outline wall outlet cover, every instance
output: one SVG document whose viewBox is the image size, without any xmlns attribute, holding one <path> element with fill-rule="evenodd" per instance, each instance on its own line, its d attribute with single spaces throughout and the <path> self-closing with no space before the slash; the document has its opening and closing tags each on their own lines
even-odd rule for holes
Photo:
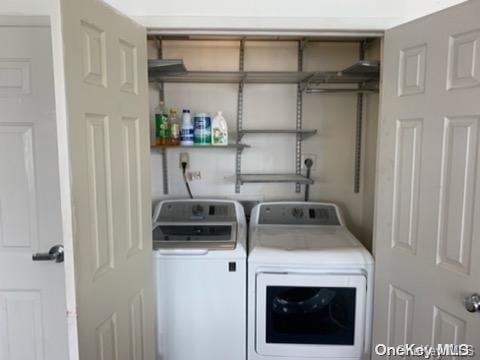
<svg viewBox="0 0 480 360">
<path fill-rule="evenodd" d="M 201 172 L 199 171 L 194 171 L 193 170 L 192 175 L 193 180 L 201 180 Z"/>
<path fill-rule="evenodd" d="M 186 171 L 186 176 L 188 180 L 188 181 L 201 180 L 201 172 L 199 171 L 188 171 L 187 173 Z"/>
<path fill-rule="evenodd" d="M 181 152 L 179 155 L 179 167 L 182 168 L 182 163 L 186 162 L 187 164 L 186 168 L 188 169 L 189 167 L 189 153 L 187 152 Z"/>
</svg>

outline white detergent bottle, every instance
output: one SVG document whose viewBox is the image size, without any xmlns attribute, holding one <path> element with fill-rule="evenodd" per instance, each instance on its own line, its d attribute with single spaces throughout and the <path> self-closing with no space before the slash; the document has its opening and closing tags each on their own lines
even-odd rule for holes
<svg viewBox="0 0 480 360">
<path fill-rule="evenodd" d="M 183 110 L 182 119 L 182 123 L 180 133 L 181 146 L 190 146 L 194 145 L 194 126 L 191 117 L 190 111 L 189 109 L 185 109 Z"/>
<path fill-rule="evenodd" d="M 225 119 L 222 114 L 222 111 L 218 111 L 216 116 L 213 118 L 212 127 L 212 145 L 219 145 L 224 146 L 228 145 L 228 128 L 227 123 Z"/>
</svg>

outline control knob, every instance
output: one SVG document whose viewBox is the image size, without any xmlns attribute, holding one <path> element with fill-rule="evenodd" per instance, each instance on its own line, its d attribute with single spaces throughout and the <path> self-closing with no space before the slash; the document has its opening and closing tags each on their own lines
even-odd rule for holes
<svg viewBox="0 0 480 360">
<path fill-rule="evenodd" d="M 292 216 L 295 218 L 301 218 L 303 217 L 303 213 L 304 213 L 302 208 L 296 207 L 295 206 L 292 210 Z"/>
<path fill-rule="evenodd" d="M 195 216 L 202 216 L 204 211 L 203 206 L 199 204 L 197 204 L 192 206 L 192 214 Z"/>
</svg>

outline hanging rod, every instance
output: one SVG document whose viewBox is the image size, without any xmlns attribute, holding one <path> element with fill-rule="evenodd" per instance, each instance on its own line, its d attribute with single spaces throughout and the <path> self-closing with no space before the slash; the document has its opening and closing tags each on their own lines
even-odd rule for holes
<svg viewBox="0 0 480 360">
<path fill-rule="evenodd" d="M 366 93 L 364 94 L 373 93 L 378 93 L 379 89 L 351 89 L 333 88 L 331 89 L 307 89 L 304 91 L 308 94 L 323 93 Z"/>
</svg>

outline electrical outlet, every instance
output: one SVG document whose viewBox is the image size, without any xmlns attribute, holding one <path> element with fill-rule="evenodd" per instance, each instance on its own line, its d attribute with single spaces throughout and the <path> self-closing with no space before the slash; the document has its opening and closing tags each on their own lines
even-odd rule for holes
<svg viewBox="0 0 480 360">
<path fill-rule="evenodd" d="M 199 180 L 201 180 L 201 172 L 199 171 L 190 171 L 186 173 L 186 178 L 187 176 L 188 181 Z"/>
<path fill-rule="evenodd" d="M 185 163 L 188 165 L 186 167 L 188 170 L 189 166 L 189 153 L 185 152 L 181 152 L 179 155 L 179 167 L 182 168 L 183 168 L 182 164 Z"/>
<path fill-rule="evenodd" d="M 192 174 L 192 180 L 201 180 L 201 172 L 199 171 L 193 171 Z"/>
<path fill-rule="evenodd" d="M 311 169 L 313 172 L 316 168 L 317 162 L 317 155 L 315 154 L 306 154 L 306 153 L 301 155 L 301 165 L 302 169 L 306 169 L 305 162 L 305 160 L 309 158 L 310 159 L 313 161 L 313 165 L 312 165 Z"/>
</svg>

